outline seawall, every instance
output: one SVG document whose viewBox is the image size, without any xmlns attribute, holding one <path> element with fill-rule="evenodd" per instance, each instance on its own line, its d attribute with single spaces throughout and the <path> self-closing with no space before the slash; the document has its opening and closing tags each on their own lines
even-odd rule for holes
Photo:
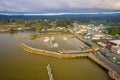
<svg viewBox="0 0 120 80">
<path fill-rule="evenodd" d="M 72 58 L 83 57 L 87 57 L 88 54 L 84 53 L 85 54 L 75 54 L 77 55 L 73 54 L 62 54 L 55 52 L 48 51 L 34 48 L 28 46 L 22 43 L 22 44 L 19 45 L 22 49 L 30 53 L 33 53 L 43 55 L 54 57 L 59 58 Z"/>
</svg>

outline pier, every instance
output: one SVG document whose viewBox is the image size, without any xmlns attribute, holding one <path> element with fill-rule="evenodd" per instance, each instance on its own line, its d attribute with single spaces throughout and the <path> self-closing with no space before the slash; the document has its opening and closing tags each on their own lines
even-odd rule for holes
<svg viewBox="0 0 120 80">
<path fill-rule="evenodd" d="M 47 68 L 48 76 L 49 76 L 49 80 L 54 80 L 53 76 L 50 65 L 49 63 L 46 68 Z"/>
<path fill-rule="evenodd" d="M 57 51 L 60 53 L 69 54 L 77 54 L 84 53 L 88 53 L 93 51 L 93 49 L 89 48 L 90 49 L 85 49 L 81 51 L 79 50 L 80 51 L 72 50 L 61 50 Z"/>
</svg>

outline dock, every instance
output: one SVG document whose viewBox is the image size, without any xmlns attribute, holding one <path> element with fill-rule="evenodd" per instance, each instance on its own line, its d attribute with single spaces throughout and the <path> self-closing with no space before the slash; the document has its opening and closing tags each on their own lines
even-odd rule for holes
<svg viewBox="0 0 120 80">
<path fill-rule="evenodd" d="M 50 65 L 49 63 L 46 68 L 47 68 L 48 76 L 49 76 L 49 80 L 54 80 L 53 76 Z"/>
<path fill-rule="evenodd" d="M 58 50 L 59 53 L 68 54 L 75 54 L 79 53 L 77 54 L 84 53 L 88 53 L 93 51 L 90 47 L 89 49 L 81 50 L 83 51 L 77 50 L 79 51 L 75 50 Z"/>
</svg>

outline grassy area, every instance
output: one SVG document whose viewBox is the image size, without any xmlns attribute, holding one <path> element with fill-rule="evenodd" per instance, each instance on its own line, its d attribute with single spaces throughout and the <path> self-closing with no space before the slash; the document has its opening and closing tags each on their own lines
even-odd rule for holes
<svg viewBox="0 0 120 80">
<path fill-rule="evenodd" d="M 28 37 L 32 40 L 33 40 L 37 38 L 38 36 L 38 34 L 32 34 Z"/>
<path fill-rule="evenodd" d="M 6 25 L 0 25 L 0 27 L 5 27 L 3 26 L 10 27 L 24 27 L 24 25 L 20 24 L 8 24 Z"/>
<path fill-rule="evenodd" d="M 91 40 L 96 43 L 98 42 L 101 42 L 101 39 L 97 39 L 99 40 Z"/>
</svg>

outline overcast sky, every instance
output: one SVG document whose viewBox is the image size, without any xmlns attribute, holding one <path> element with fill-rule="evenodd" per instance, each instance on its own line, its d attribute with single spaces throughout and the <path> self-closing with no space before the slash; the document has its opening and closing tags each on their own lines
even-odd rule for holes
<svg viewBox="0 0 120 80">
<path fill-rule="evenodd" d="M 0 0 L 0 11 L 4 11 L 19 12 L 34 12 L 43 11 L 58 10 L 74 10 L 78 9 L 76 10 L 85 9 L 107 9 L 120 10 L 120 0 Z"/>
</svg>

